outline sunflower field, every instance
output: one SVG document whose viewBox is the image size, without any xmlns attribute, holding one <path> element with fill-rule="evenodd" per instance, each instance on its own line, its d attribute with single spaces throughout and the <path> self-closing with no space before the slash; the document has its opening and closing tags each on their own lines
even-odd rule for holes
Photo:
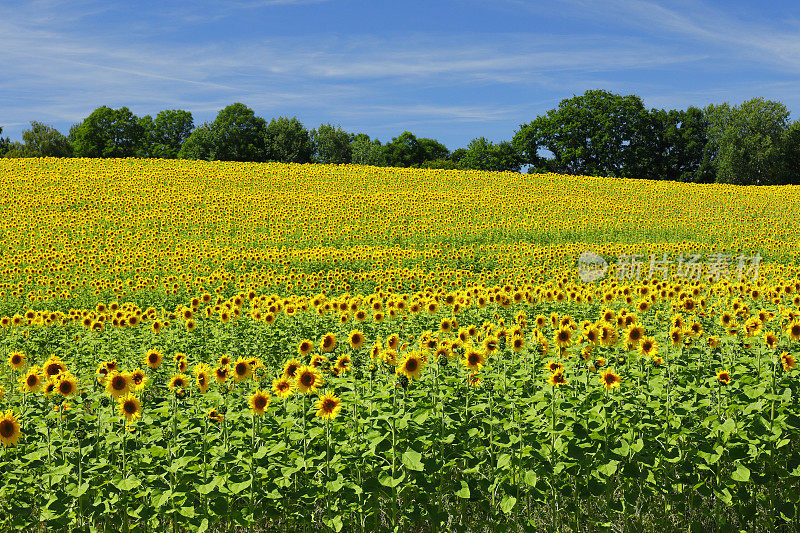
<svg viewBox="0 0 800 533">
<path fill-rule="evenodd" d="M 796 531 L 800 529 L 800 354 L 800 189 L 792 186 L 754 188 L 586 177 L 364 167 L 122 159 L 3 159 L 0 170 L 0 531 L 60 531 Z M 580 281 L 578 259 L 588 251 L 610 267 L 592 282 Z M 684 269 L 687 257 L 715 258 L 714 268 Z M 760 264 L 743 275 L 737 258 L 759 254 Z M 624 272 L 618 258 L 641 257 L 640 270 Z"/>
</svg>

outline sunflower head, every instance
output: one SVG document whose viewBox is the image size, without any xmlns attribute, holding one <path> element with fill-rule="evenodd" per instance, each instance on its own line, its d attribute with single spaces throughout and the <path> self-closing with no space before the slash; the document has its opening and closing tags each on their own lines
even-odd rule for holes
<svg viewBox="0 0 800 533">
<path fill-rule="evenodd" d="M 609 390 L 614 388 L 620 386 L 621 379 L 619 375 L 614 372 L 612 368 L 608 368 L 600 373 L 600 380 L 604 387 Z"/>
<path fill-rule="evenodd" d="M 301 366 L 296 373 L 295 386 L 299 392 L 303 393 L 316 392 L 317 388 L 322 384 L 322 379 L 318 369 L 311 366 Z"/>
<path fill-rule="evenodd" d="M 551 386 L 556 387 L 560 387 L 567 384 L 567 382 L 564 376 L 563 371 L 559 371 L 554 373 L 549 377 L 548 382 Z"/>
<path fill-rule="evenodd" d="M 319 397 L 316 403 L 315 408 L 317 409 L 316 416 L 323 419 L 332 420 L 336 417 L 341 409 L 342 405 L 341 399 L 331 393 L 329 393 Z"/>
<path fill-rule="evenodd" d="M 262 416 L 265 414 L 265 410 L 271 402 L 271 398 L 267 392 L 259 390 L 257 390 L 249 397 L 249 405 L 253 414 L 258 416 Z"/>
<path fill-rule="evenodd" d="M 26 357 L 24 353 L 19 351 L 14 351 L 9 354 L 7 362 L 10 367 L 15 370 L 19 370 L 23 368 L 26 362 Z"/>
<path fill-rule="evenodd" d="M 732 380 L 731 373 L 727 370 L 719 370 L 716 374 L 718 380 L 721 384 L 728 385 Z"/>
<path fill-rule="evenodd" d="M 163 353 L 156 349 L 151 349 L 146 353 L 145 358 L 145 363 L 149 368 L 154 370 L 158 369 L 161 365 L 163 360 Z"/>
<path fill-rule="evenodd" d="M 119 413 L 127 422 L 131 422 L 140 417 L 141 415 L 141 403 L 139 399 L 131 394 L 124 395 L 118 399 L 118 409 Z"/>
<path fill-rule="evenodd" d="M 3 413 L 0 413 L 0 443 L 4 446 L 12 447 L 16 445 L 21 433 L 20 424 L 16 416 L 13 411 L 8 410 Z"/>
<path fill-rule="evenodd" d="M 294 387 L 292 383 L 289 379 L 284 376 L 280 378 L 274 380 L 272 384 L 272 390 L 274 394 L 280 398 L 286 398 L 292 395 Z"/>
</svg>

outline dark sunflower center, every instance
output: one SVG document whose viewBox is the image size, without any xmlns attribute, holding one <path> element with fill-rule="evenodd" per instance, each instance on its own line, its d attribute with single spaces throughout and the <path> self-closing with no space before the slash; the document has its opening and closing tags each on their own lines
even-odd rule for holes
<svg viewBox="0 0 800 533">
<path fill-rule="evenodd" d="M 335 401 L 331 399 L 326 399 L 323 403 L 322 407 L 323 411 L 328 412 L 328 413 L 332 412 L 336 405 Z"/>
<path fill-rule="evenodd" d="M 265 397 L 263 396 L 259 396 L 255 398 L 254 404 L 257 409 L 262 409 L 266 407 L 267 401 Z"/>
<path fill-rule="evenodd" d="M 152 364 L 156 364 L 156 363 L 158 359 L 157 355 L 153 354 L 152 353 L 149 357 L 149 362 Z"/>
<path fill-rule="evenodd" d="M 66 395 L 72 392 L 73 388 L 72 383 L 67 381 L 64 381 L 59 384 L 59 390 L 62 395 Z"/>
<path fill-rule="evenodd" d="M 609 374 L 605 376 L 605 382 L 608 384 L 612 384 L 616 381 L 616 377 L 612 374 Z"/>
<path fill-rule="evenodd" d="M 0 436 L 7 438 L 11 438 L 14 434 L 14 427 L 13 423 L 9 420 L 3 420 L 0 424 Z"/>
<path fill-rule="evenodd" d="M 27 378 L 26 382 L 29 387 L 31 387 L 35 386 L 38 382 L 38 377 L 35 375 L 31 375 Z"/>
<path fill-rule="evenodd" d="M 480 358 L 479 358 L 478 354 L 474 354 L 474 353 L 469 355 L 468 360 L 471 365 L 475 365 L 478 363 Z"/>
<path fill-rule="evenodd" d="M 247 369 L 247 365 L 244 363 L 240 363 L 236 365 L 236 371 L 237 375 L 243 375 L 246 373 Z"/>
<path fill-rule="evenodd" d="M 112 380 L 112 388 L 115 390 L 119 391 L 124 389 L 126 385 L 126 381 L 123 377 L 119 376 L 115 376 Z"/>
<path fill-rule="evenodd" d="M 132 414 L 136 412 L 136 406 L 134 402 L 132 401 L 126 401 L 123 406 L 124 410 L 127 414 Z"/>
<path fill-rule="evenodd" d="M 409 372 L 413 372 L 417 370 L 418 366 L 418 362 L 414 359 L 411 359 L 406 362 L 406 370 Z"/>
<path fill-rule="evenodd" d="M 21 358 L 19 355 L 16 355 L 12 356 L 12 364 L 15 365 L 19 365 L 21 362 Z"/>
<path fill-rule="evenodd" d="M 314 380 L 314 378 L 312 374 L 308 373 L 304 373 L 300 378 L 300 382 L 305 386 L 307 387 L 313 384 Z"/>
</svg>

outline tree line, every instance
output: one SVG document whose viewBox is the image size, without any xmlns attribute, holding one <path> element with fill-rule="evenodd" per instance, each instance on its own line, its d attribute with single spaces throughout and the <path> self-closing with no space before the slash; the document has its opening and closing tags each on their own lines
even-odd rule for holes
<svg viewBox="0 0 800 533">
<path fill-rule="evenodd" d="M 354 164 L 403 167 L 500 171 L 556 172 L 568 174 L 673 180 L 699 183 L 768 184 L 800 183 L 800 121 L 791 122 L 789 110 L 782 103 L 757 97 L 734 107 L 726 103 L 678 110 L 646 109 L 640 97 L 594 89 L 561 101 L 557 107 L 518 127 L 511 140 L 495 143 L 479 136 L 465 147 L 451 151 L 438 140 L 416 136 L 408 130 L 384 143 L 364 133 L 351 133 L 327 123 L 309 131 L 297 118 L 278 117 L 267 121 L 241 102 L 223 108 L 213 121 L 195 126 L 190 111 L 165 109 L 154 116 L 137 117 L 127 108 L 99 107 L 81 122 L 72 126 L 66 136 L 50 126 L 36 121 L 23 134 L 23 142 L 12 142 L 0 135 L 0 157 L 116 157 L 175 158 L 231 161 Z"/>
</svg>

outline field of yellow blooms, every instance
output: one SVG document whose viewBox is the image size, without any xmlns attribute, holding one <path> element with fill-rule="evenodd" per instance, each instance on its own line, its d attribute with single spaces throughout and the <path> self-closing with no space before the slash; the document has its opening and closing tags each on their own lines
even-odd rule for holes
<svg viewBox="0 0 800 533">
<path fill-rule="evenodd" d="M 800 190 L 796 187 L 743 187 L 566 176 L 337 166 L 150 160 L 0 159 L 0 530 L 61 531 L 756 531 L 797 531 L 800 527 L 800 381 L 796 363 L 800 334 Z M 579 256 L 587 250 L 611 266 L 592 282 L 580 281 Z M 683 261 L 691 256 L 717 261 L 691 272 Z M 740 258 L 757 256 L 761 264 L 742 273 Z M 640 270 L 624 269 L 624 259 L 637 255 Z"/>
</svg>

